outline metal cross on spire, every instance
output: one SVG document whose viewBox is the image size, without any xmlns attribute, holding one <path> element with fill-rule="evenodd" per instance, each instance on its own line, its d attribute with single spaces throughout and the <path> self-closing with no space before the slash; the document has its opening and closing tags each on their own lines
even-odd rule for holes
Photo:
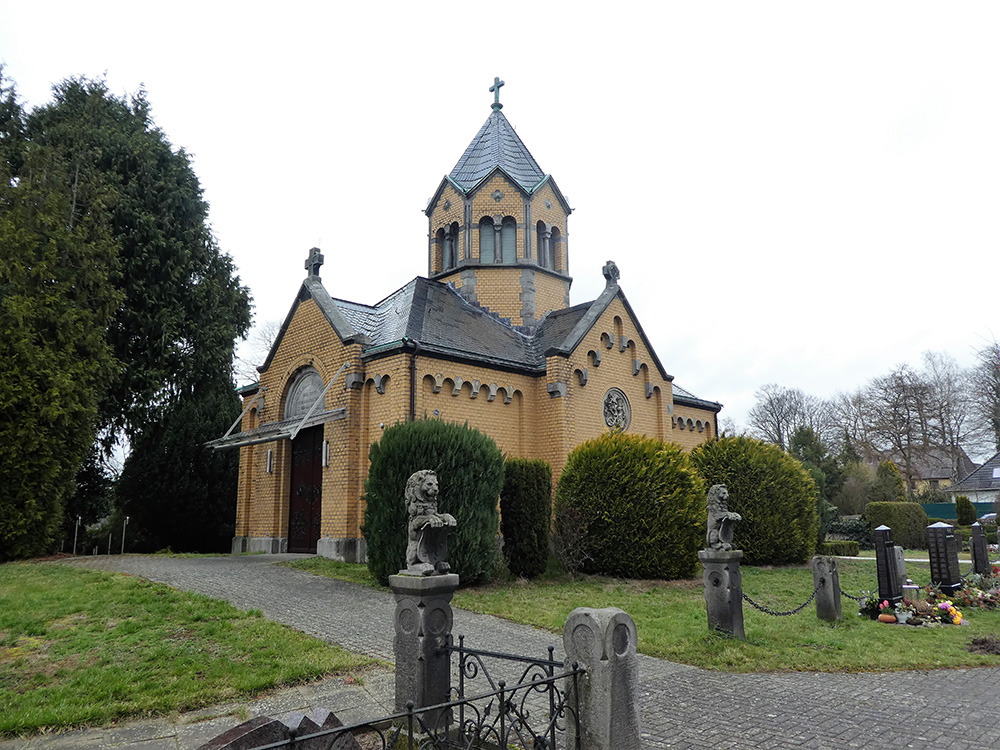
<svg viewBox="0 0 1000 750">
<path fill-rule="evenodd" d="M 506 83 L 498 78 L 500 77 L 495 77 L 494 85 L 490 87 L 489 91 L 495 93 L 495 99 L 492 105 L 492 110 L 500 110 L 504 106 L 499 102 L 500 88 Z"/>
<path fill-rule="evenodd" d="M 314 247 L 310 249 L 309 254 L 304 266 L 308 273 L 308 277 L 319 277 L 319 268 L 323 265 L 324 257 L 318 247 Z"/>
</svg>

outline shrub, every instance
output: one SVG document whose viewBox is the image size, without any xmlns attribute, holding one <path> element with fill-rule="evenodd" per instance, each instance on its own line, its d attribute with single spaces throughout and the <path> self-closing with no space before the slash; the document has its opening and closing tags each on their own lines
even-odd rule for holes
<svg viewBox="0 0 1000 750">
<path fill-rule="evenodd" d="M 549 531 L 551 523 L 552 487 L 551 469 L 545 461 L 516 458 L 510 458 L 505 461 L 504 483 L 500 498 L 501 527 L 504 541 L 503 554 L 509 571 L 516 576 L 533 577 L 546 572 L 549 551 Z"/>
<path fill-rule="evenodd" d="M 877 466 L 875 481 L 870 500 L 877 502 L 904 502 L 908 500 L 905 482 L 897 466 L 892 461 L 884 460 Z"/>
<path fill-rule="evenodd" d="M 439 420 L 422 420 L 397 424 L 385 430 L 381 440 L 371 446 L 369 471 L 365 483 L 364 535 L 366 540 L 369 571 L 381 584 L 386 585 L 389 577 L 405 566 L 407 515 L 404 499 L 405 482 L 414 471 L 431 468 L 438 473 L 440 492 L 438 500 L 439 510 L 454 515 L 459 525 L 449 537 L 447 560 L 465 585 L 478 582 L 493 575 L 497 567 L 498 499 L 503 483 L 503 456 L 493 440 L 475 429 Z"/>
<path fill-rule="evenodd" d="M 955 504 L 957 524 L 961 526 L 969 526 L 977 520 L 976 510 L 975 507 L 968 497 L 964 495 L 958 495 L 955 499 Z"/>
<path fill-rule="evenodd" d="M 927 517 L 923 508 L 919 503 L 889 501 L 869 503 L 865 511 L 865 517 L 872 529 L 883 524 L 892 529 L 893 540 L 895 544 L 908 548 L 918 548 L 922 549 L 927 547 L 926 533 Z"/>
<path fill-rule="evenodd" d="M 851 557 L 858 556 L 860 549 L 859 542 L 842 540 L 843 541 L 829 541 L 821 544 L 817 554 L 831 556 L 846 556 Z"/>
<path fill-rule="evenodd" d="M 726 484 L 730 498 L 730 510 L 740 514 L 743 520 L 735 526 L 734 545 L 744 551 L 744 563 L 751 565 L 802 562 L 808 559 L 816 548 L 818 523 L 816 505 L 817 489 L 815 483 L 798 461 L 774 445 L 766 444 L 752 438 L 742 436 L 717 439 L 701 445 L 692 451 L 691 458 L 706 485 Z"/>
<path fill-rule="evenodd" d="M 863 518 L 843 519 L 831 522 L 828 528 L 828 536 L 835 536 L 831 541 L 852 541 L 858 543 L 861 548 L 872 548 L 873 544 L 871 525 Z"/>
<path fill-rule="evenodd" d="M 706 518 L 704 486 L 680 447 L 642 436 L 622 433 L 607 433 L 575 448 L 570 454 L 558 485 L 556 496 L 556 533 L 565 534 L 567 520 L 586 531 L 587 546 L 582 561 L 586 571 L 633 578 L 678 578 L 692 576 L 697 562 L 696 554 L 704 538 Z"/>
</svg>

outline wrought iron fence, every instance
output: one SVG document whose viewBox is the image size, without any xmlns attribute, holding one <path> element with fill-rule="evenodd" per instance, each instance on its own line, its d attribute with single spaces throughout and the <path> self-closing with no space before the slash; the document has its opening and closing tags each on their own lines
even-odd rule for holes
<svg viewBox="0 0 1000 750">
<path fill-rule="evenodd" d="M 581 750 L 577 680 L 585 672 L 576 663 L 568 667 L 553 658 L 553 648 L 549 647 L 548 658 L 535 658 L 467 648 L 461 635 L 458 644 L 445 647 L 458 655 L 458 685 L 451 688 L 454 700 L 426 707 L 414 707 L 412 701 L 407 703 L 406 711 L 351 725 L 322 730 L 259 746 L 253 750 L 337 750 L 348 747 L 348 735 L 362 737 L 364 750 L 494 750 L 516 748 L 527 750 Z M 494 676 L 486 664 L 493 661 L 519 664 L 519 675 L 513 684 Z M 574 725 L 574 744 L 569 748 L 565 739 L 568 722 Z M 467 690 L 478 681 L 487 689 L 470 695 Z"/>
</svg>

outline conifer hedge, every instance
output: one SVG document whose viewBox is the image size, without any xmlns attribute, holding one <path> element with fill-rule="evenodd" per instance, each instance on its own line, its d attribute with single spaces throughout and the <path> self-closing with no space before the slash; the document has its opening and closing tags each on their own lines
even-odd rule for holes
<svg viewBox="0 0 1000 750">
<path fill-rule="evenodd" d="M 960 495 L 955 498 L 956 519 L 958 526 L 970 526 L 977 521 L 976 509 L 971 500 L 966 495 Z"/>
<path fill-rule="evenodd" d="M 437 471 L 440 491 L 438 502 L 439 511 L 453 515 L 457 521 L 457 529 L 449 536 L 447 561 L 465 584 L 477 583 L 493 575 L 498 565 L 497 541 L 499 530 L 498 499 L 503 483 L 504 467 L 502 454 L 491 437 L 467 426 L 431 419 L 396 424 L 385 429 L 381 440 L 371 446 L 369 471 L 365 483 L 365 505 L 363 533 L 366 540 L 368 569 L 381 584 L 387 585 L 389 576 L 404 568 L 407 539 L 407 512 L 404 499 L 406 481 L 415 470 L 430 469 Z"/>
<path fill-rule="evenodd" d="M 500 502 L 501 524 L 504 542 L 503 552 L 508 568 L 512 574 L 528 578 L 538 576 L 546 571 L 549 552 L 549 532 L 551 523 L 552 489 L 552 475 L 550 466 L 544 461 L 509 457 L 505 462 L 504 481 Z"/>
<path fill-rule="evenodd" d="M 818 491 L 814 481 L 798 460 L 782 451 L 778 446 L 743 436 L 715 439 L 696 447 L 690 455 L 706 486 L 725 484 L 729 493 L 729 509 L 741 515 L 743 520 L 735 525 L 733 545 L 744 552 L 744 563 L 754 565 L 804 562 L 812 556 L 816 547 L 818 523 L 816 500 Z"/>
<path fill-rule="evenodd" d="M 585 571 L 631 578 L 680 578 L 692 576 L 697 562 L 697 554 L 705 535 L 706 512 L 704 485 L 680 447 L 642 436 L 622 433 L 607 433 L 575 448 L 570 454 L 558 484 L 556 496 L 556 524 L 558 533 L 564 520 L 579 515 L 585 519 L 589 558 L 584 565 Z"/>
<path fill-rule="evenodd" d="M 883 502 L 869 502 L 865 509 L 864 516 L 873 530 L 882 524 L 891 528 L 894 543 L 905 548 L 914 549 L 927 549 L 926 527 L 929 519 L 920 503 L 888 501 Z"/>
</svg>

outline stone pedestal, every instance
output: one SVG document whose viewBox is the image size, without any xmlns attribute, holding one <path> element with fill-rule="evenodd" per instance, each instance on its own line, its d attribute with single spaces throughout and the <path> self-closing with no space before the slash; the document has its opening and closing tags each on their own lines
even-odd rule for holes
<svg viewBox="0 0 1000 750">
<path fill-rule="evenodd" d="M 812 563 L 814 585 L 817 589 L 815 600 L 816 604 L 817 618 L 831 622 L 840 622 L 842 618 L 842 610 L 838 568 L 836 558 L 824 556 L 813 556 Z"/>
<path fill-rule="evenodd" d="M 634 622 L 628 614 L 617 608 L 596 609 L 581 607 L 571 612 L 564 626 L 564 642 L 567 666 L 578 663 L 587 673 L 578 679 L 581 746 L 590 750 L 616 750 L 641 747 L 638 703 L 639 693 L 637 647 L 637 635 Z M 576 728 L 573 721 L 566 721 L 567 732 L 566 747 L 576 747 Z"/>
<path fill-rule="evenodd" d="M 724 550 L 707 549 L 697 552 L 704 569 L 704 587 L 709 629 L 723 633 L 741 640 L 745 640 L 742 604 L 742 587 L 740 565 L 743 554 L 742 550 Z"/>
<path fill-rule="evenodd" d="M 397 711 L 405 711 L 407 701 L 412 701 L 416 708 L 447 702 L 449 698 L 451 653 L 442 648 L 451 644 L 453 617 L 450 602 L 459 584 L 459 576 L 455 574 L 428 576 L 394 575 L 389 577 L 389 585 L 396 599 L 394 652 L 395 658 L 395 707 Z M 424 720 L 430 728 L 442 724 L 450 718 L 442 713 L 423 713 Z"/>
</svg>

